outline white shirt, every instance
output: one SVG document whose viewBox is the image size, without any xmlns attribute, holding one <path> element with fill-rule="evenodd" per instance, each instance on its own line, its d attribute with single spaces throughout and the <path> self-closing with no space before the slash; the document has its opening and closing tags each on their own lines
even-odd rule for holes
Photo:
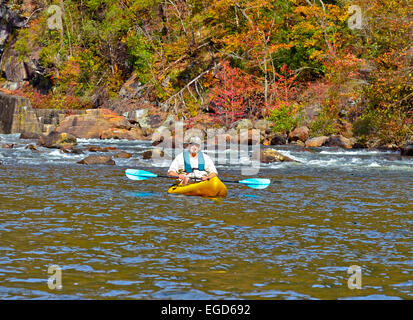
<svg viewBox="0 0 413 320">
<path fill-rule="evenodd" d="M 214 164 L 212 160 L 209 156 L 204 153 L 203 154 L 205 165 L 204 167 L 205 171 L 200 171 L 196 170 L 193 172 L 196 172 L 196 176 L 200 176 L 207 175 L 214 173 L 218 174 Z M 178 173 L 184 173 L 185 171 L 185 167 L 183 153 L 180 153 L 173 161 L 170 166 L 168 172 L 172 171 Z M 191 154 L 189 155 L 191 168 L 198 168 L 198 154 L 194 158 Z"/>
</svg>

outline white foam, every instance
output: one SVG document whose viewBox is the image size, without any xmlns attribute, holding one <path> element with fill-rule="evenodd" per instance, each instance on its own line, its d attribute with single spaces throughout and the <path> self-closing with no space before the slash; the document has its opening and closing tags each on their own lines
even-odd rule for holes
<svg viewBox="0 0 413 320">
<path fill-rule="evenodd" d="M 47 154 L 48 157 L 57 158 L 78 158 L 83 156 L 85 155 L 74 154 L 68 153 L 64 153 L 62 152 L 58 149 L 52 151 Z"/>
<path fill-rule="evenodd" d="M 151 141 L 137 140 L 117 139 L 100 139 L 92 138 L 94 139 L 77 138 L 77 142 L 79 143 L 92 144 L 132 144 L 134 145 L 139 144 L 146 147 L 147 145 L 151 143 Z"/>
<path fill-rule="evenodd" d="M 343 150 L 337 151 L 332 151 L 324 150 L 319 153 L 319 154 L 334 155 L 364 155 L 383 154 L 390 154 L 395 153 L 397 152 L 389 151 L 368 151 L 364 150 L 354 151 L 347 151 Z"/>
<path fill-rule="evenodd" d="M 337 158 L 339 159 L 320 160 L 311 160 L 306 163 L 310 165 L 323 166 L 330 166 L 335 165 L 342 164 L 342 162 L 340 162 L 341 158 Z"/>
<path fill-rule="evenodd" d="M 284 156 L 291 158 L 291 159 L 299 162 L 303 162 L 303 163 L 307 161 L 307 159 L 306 158 L 302 158 L 292 155 L 290 151 L 284 150 L 280 150 L 272 149 L 278 152 Z"/>
<path fill-rule="evenodd" d="M 368 167 L 381 167 L 381 165 L 376 162 L 374 162 L 370 164 L 369 163 Z"/>
</svg>

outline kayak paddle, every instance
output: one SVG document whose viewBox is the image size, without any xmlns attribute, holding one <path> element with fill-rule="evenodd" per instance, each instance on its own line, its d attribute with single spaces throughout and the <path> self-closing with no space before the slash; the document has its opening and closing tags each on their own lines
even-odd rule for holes
<svg viewBox="0 0 413 320">
<path fill-rule="evenodd" d="M 154 173 L 142 170 L 136 169 L 126 169 L 125 174 L 129 179 L 139 181 L 146 180 L 152 178 L 158 177 L 167 178 L 177 178 L 175 177 L 161 175 L 158 175 Z M 231 183 L 239 183 L 247 186 L 254 189 L 264 189 L 269 186 L 271 182 L 270 179 L 250 178 L 252 179 L 246 179 L 238 181 L 225 180 L 221 180 L 222 182 Z"/>
</svg>

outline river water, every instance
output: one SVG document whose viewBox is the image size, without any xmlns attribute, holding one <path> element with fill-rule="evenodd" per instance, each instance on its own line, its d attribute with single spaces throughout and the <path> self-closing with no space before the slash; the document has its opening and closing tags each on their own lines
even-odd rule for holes
<svg viewBox="0 0 413 320">
<path fill-rule="evenodd" d="M 126 168 L 138 168 L 165 175 L 167 167 L 154 166 L 152 160 L 142 160 L 142 153 L 150 148 L 150 142 L 104 140 L 80 140 L 79 147 L 90 145 L 113 146 L 133 154 L 131 159 L 116 159 L 116 166 L 88 166 L 75 163 L 89 154 L 78 155 L 64 154 L 58 150 L 41 148 L 36 153 L 24 147 L 32 141 L 18 139 L 18 135 L 0 135 L 1 143 L 17 143 L 13 149 L 0 149 L 0 283 L 0 299 L 413 299 L 413 249 L 412 245 L 413 215 L 413 159 L 390 152 L 320 148 L 311 153 L 298 148 L 275 146 L 276 150 L 301 162 L 262 164 L 256 177 L 270 178 L 273 182 L 267 189 L 256 190 L 237 184 L 228 184 L 228 197 L 222 200 L 174 195 L 165 192 L 172 181 L 158 178 L 139 182 L 128 180 L 124 174 Z M 62 289 L 50 289 L 48 268 L 53 264 L 61 268 Z M 240 179 L 240 167 L 221 164 L 216 167 L 227 181 Z M 348 269 L 352 264 L 360 267 L 361 289 L 350 289 Z"/>
</svg>

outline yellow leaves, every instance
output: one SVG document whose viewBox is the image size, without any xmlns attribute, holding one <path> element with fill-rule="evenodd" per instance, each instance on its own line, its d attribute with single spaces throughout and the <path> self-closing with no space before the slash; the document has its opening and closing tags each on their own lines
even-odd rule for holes
<svg viewBox="0 0 413 320">
<path fill-rule="evenodd" d="M 300 14 L 305 15 L 305 16 L 310 15 L 311 11 L 311 8 L 307 6 L 299 6 L 295 8 L 293 12 L 296 14 Z"/>
<path fill-rule="evenodd" d="M 274 44 L 269 46 L 269 51 L 270 53 L 274 53 L 280 50 L 281 49 L 289 49 L 293 47 L 293 45 L 292 43 L 286 44 L 282 43 L 278 43 L 280 44 Z"/>
<path fill-rule="evenodd" d="M 323 54 L 324 54 L 324 52 L 320 50 L 315 50 L 310 54 L 309 58 L 312 60 L 317 60 L 321 59 Z"/>
<path fill-rule="evenodd" d="M 307 48 L 316 46 L 317 42 L 318 44 L 318 39 L 312 38 L 307 40 L 304 43 L 304 47 L 308 47 Z M 310 57 L 311 59 L 311 56 Z"/>
</svg>

